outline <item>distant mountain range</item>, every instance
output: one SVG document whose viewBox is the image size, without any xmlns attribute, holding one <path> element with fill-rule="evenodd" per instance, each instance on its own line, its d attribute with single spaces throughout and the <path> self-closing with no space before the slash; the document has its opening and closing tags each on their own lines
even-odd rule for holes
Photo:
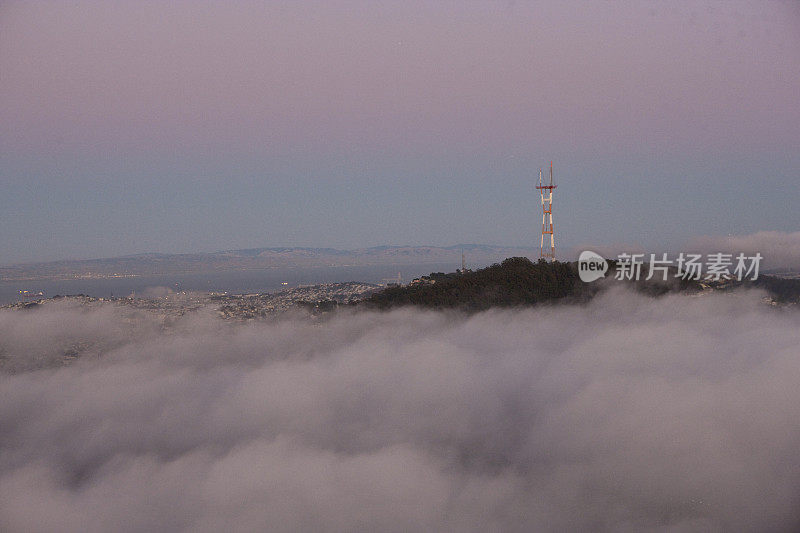
<svg viewBox="0 0 800 533">
<path fill-rule="evenodd" d="M 0 267 L 0 281 L 131 277 L 183 273 L 207 273 L 237 270 L 251 270 L 273 268 L 384 265 L 435 264 L 452 263 L 454 269 L 460 267 L 462 249 L 465 256 L 468 268 L 483 267 L 510 257 L 521 256 L 533 258 L 538 257 L 538 249 L 530 248 L 469 244 L 444 247 L 428 246 L 381 246 L 351 250 L 341 250 L 330 248 L 260 248 L 189 254 L 143 254 L 113 258 L 82 260 L 71 260 Z"/>
</svg>

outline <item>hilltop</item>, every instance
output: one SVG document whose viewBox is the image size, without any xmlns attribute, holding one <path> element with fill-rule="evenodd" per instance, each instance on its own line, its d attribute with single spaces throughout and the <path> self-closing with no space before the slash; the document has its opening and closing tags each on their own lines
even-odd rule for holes
<svg viewBox="0 0 800 533">
<path fill-rule="evenodd" d="M 582 291 L 576 270 L 571 264 L 559 262 L 548 263 L 541 261 L 535 263 L 526 258 L 514 257 L 480 270 L 451 273 L 434 273 L 419 279 L 404 287 L 390 287 L 367 298 L 363 303 L 367 307 L 383 309 L 405 305 L 414 305 L 433 308 L 462 308 L 472 310 L 480 310 L 498 306 L 513 306 L 526 305 L 578 296 Z"/>
<path fill-rule="evenodd" d="M 765 290 L 773 303 L 797 303 L 800 299 L 800 281 L 763 276 L 756 281 L 732 281 L 724 280 L 717 282 L 686 280 L 676 277 L 677 271 L 673 269 L 667 281 L 656 279 L 645 281 L 647 270 L 644 266 L 642 280 L 617 282 L 612 278 L 616 263 L 612 260 L 606 279 L 584 284 L 579 278 L 576 263 L 533 261 L 523 257 L 514 257 L 475 272 L 435 273 L 418 279 L 407 286 L 394 286 L 373 294 L 358 304 L 369 308 L 386 309 L 408 305 L 437 309 L 455 308 L 470 311 L 477 311 L 497 307 L 511 307 L 531 305 L 547 302 L 561 302 L 570 303 L 585 302 L 614 283 L 624 283 L 643 293 L 655 296 L 675 292 L 702 294 L 706 292 L 730 290 L 750 287 Z"/>
</svg>

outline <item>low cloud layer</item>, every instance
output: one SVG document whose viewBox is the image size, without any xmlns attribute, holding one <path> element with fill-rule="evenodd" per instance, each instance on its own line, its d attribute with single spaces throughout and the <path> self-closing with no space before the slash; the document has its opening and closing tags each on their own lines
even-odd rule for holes
<svg viewBox="0 0 800 533">
<path fill-rule="evenodd" d="M 701 297 L 670 296 L 657 300 L 614 290 L 587 305 L 490 312 L 470 316 L 414 311 L 342 314 L 321 322 L 298 318 L 235 327 L 201 313 L 187 317 L 165 333 L 148 314 L 124 317 L 115 309 L 88 311 L 62 306 L 35 312 L 0 312 L 0 346 L 5 369 L 0 380 L 0 531 L 448 531 L 689 530 L 786 531 L 800 527 L 800 353 L 800 312 L 764 306 L 758 293 Z M 65 347 L 78 346 L 87 353 L 66 366 L 60 364 Z"/>
</svg>

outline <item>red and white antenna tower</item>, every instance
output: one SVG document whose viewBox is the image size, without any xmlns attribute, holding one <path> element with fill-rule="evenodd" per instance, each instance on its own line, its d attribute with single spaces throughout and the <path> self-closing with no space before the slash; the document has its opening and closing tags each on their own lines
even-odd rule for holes
<svg viewBox="0 0 800 533">
<path fill-rule="evenodd" d="M 540 249 L 540 259 L 546 259 L 555 260 L 555 249 L 552 213 L 553 195 L 553 190 L 557 187 L 553 182 L 553 175 L 552 162 L 551 160 L 550 171 L 550 181 L 548 186 L 542 183 L 542 172 L 540 168 L 539 173 L 539 181 L 536 187 L 540 192 L 541 201 L 543 210 L 542 229 L 542 233 Z M 545 248 L 545 236 L 549 234 L 549 247 Z"/>
</svg>

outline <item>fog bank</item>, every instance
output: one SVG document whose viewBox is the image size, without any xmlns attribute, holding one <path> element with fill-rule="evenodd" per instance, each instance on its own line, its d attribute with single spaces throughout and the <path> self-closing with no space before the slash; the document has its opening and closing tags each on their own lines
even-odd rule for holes
<svg viewBox="0 0 800 533">
<path fill-rule="evenodd" d="M 760 293 L 651 299 L 615 289 L 584 306 L 543 307 L 518 311 L 500 310 L 469 316 L 407 310 L 384 313 L 343 313 L 319 322 L 298 318 L 233 326 L 202 312 L 186 317 L 167 332 L 148 314 L 123 317 L 119 309 L 84 310 L 65 305 L 33 312 L 0 311 L 0 354 L 5 360 L 0 390 L 0 531 L 445 531 L 690 530 L 787 531 L 800 527 L 800 312 L 763 305 Z M 63 366 L 64 349 L 76 346 L 85 354 Z"/>
</svg>

